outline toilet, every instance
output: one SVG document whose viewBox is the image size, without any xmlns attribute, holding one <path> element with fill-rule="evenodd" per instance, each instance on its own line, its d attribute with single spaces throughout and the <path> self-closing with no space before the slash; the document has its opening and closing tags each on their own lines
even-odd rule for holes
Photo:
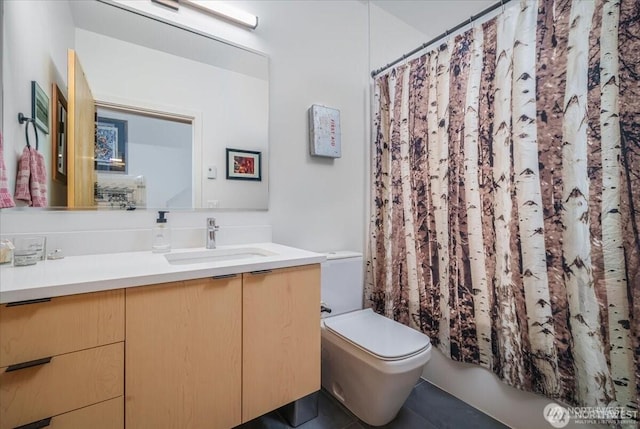
<svg viewBox="0 0 640 429">
<path fill-rule="evenodd" d="M 321 324 L 322 373 L 321 378 L 322 387 L 348 408 L 356 416 L 369 425 L 378 426 L 384 425 L 393 420 L 413 389 L 431 355 L 431 346 L 429 337 L 413 329 L 378 314 L 369 309 L 363 309 L 363 254 L 343 251 L 329 253 L 321 269 L 321 291 L 323 304 L 330 309 L 332 313 L 323 313 Z"/>
</svg>

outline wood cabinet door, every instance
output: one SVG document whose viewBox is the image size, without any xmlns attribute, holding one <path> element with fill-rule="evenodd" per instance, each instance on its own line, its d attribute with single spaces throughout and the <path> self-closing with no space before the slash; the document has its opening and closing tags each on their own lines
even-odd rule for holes
<svg viewBox="0 0 640 429">
<path fill-rule="evenodd" d="M 67 182 L 67 207 L 72 208 L 89 208 L 95 206 L 94 187 L 96 176 L 94 164 L 95 152 L 95 102 L 89 85 L 75 50 L 68 49 L 68 68 L 67 72 L 68 90 Z"/>
<path fill-rule="evenodd" d="M 243 338 L 242 417 L 245 422 L 320 389 L 320 265 L 312 265 L 261 272 L 243 274 Z"/>
<path fill-rule="evenodd" d="M 126 349 L 125 404 L 126 428 L 198 429 L 229 428 L 241 423 L 241 304 L 242 290 L 241 275 L 232 278 L 218 279 L 209 278 L 166 284 L 126 289 Z"/>
</svg>

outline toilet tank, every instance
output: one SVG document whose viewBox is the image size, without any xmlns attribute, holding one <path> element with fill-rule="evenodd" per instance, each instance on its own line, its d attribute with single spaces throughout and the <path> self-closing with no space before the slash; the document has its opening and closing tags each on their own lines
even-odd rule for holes
<svg viewBox="0 0 640 429">
<path fill-rule="evenodd" d="M 363 261 L 363 256 L 361 253 L 349 251 L 338 251 L 326 253 L 327 259 L 321 266 L 321 298 L 327 307 L 332 309 L 331 314 L 323 313 L 323 317 L 332 316 L 356 310 L 363 309 L 363 272 L 364 268 Z"/>
</svg>

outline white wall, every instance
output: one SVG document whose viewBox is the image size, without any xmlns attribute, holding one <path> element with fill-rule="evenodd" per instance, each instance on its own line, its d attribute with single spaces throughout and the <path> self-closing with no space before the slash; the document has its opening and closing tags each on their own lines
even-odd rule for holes
<svg viewBox="0 0 640 429">
<path fill-rule="evenodd" d="M 430 38 L 422 32 L 410 26 L 405 22 L 375 4 L 371 4 L 369 8 L 370 36 L 370 69 L 375 70 L 380 68 L 426 42 Z"/>
<path fill-rule="evenodd" d="M 31 117 L 31 81 L 35 79 L 51 101 L 52 83 L 56 83 L 66 93 L 67 57 L 67 49 L 74 46 L 73 22 L 67 2 L 61 1 L 43 2 L 27 0 L 5 0 L 4 5 L 2 54 L 3 58 L 3 121 L 4 153 L 9 189 L 13 194 L 15 183 L 18 159 L 25 146 L 24 125 L 18 124 L 17 117 L 19 112 Z M 51 136 L 39 131 L 39 150 L 47 161 L 47 169 L 51 170 Z M 48 187 L 48 201 L 56 200 L 66 190 L 55 184 Z M 30 127 L 30 138 L 33 143 L 34 138 Z"/>
<path fill-rule="evenodd" d="M 270 211 L 275 241 L 314 250 L 349 249 L 362 251 L 364 240 L 364 204 L 366 192 L 365 167 L 368 162 L 366 152 L 369 130 L 368 123 L 368 12 L 366 3 L 357 1 L 237 1 L 237 6 L 260 16 L 260 24 L 256 32 L 261 41 L 256 47 L 265 51 L 270 57 L 270 146 L 271 164 Z M 309 156 L 307 110 L 313 103 L 340 109 L 342 157 L 334 160 Z"/>
<path fill-rule="evenodd" d="M 3 118 L 4 90 L 1 86 L 2 86 L 4 69 L 4 55 L 0 55 L 0 126 L 0 130 L 2 130 Z M 4 37 L 4 2 L 0 2 L 0 46 L 4 47 L 3 43 Z"/>
</svg>

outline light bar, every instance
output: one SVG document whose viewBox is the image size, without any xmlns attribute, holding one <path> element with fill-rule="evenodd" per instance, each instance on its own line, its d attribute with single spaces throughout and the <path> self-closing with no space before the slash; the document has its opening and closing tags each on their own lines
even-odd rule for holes
<svg viewBox="0 0 640 429">
<path fill-rule="evenodd" d="M 236 8 L 222 1 L 206 0 L 179 0 L 180 3 L 197 8 L 206 12 L 223 18 L 240 25 L 253 29 L 257 28 L 258 22 L 258 17 L 242 10 Z"/>
</svg>

